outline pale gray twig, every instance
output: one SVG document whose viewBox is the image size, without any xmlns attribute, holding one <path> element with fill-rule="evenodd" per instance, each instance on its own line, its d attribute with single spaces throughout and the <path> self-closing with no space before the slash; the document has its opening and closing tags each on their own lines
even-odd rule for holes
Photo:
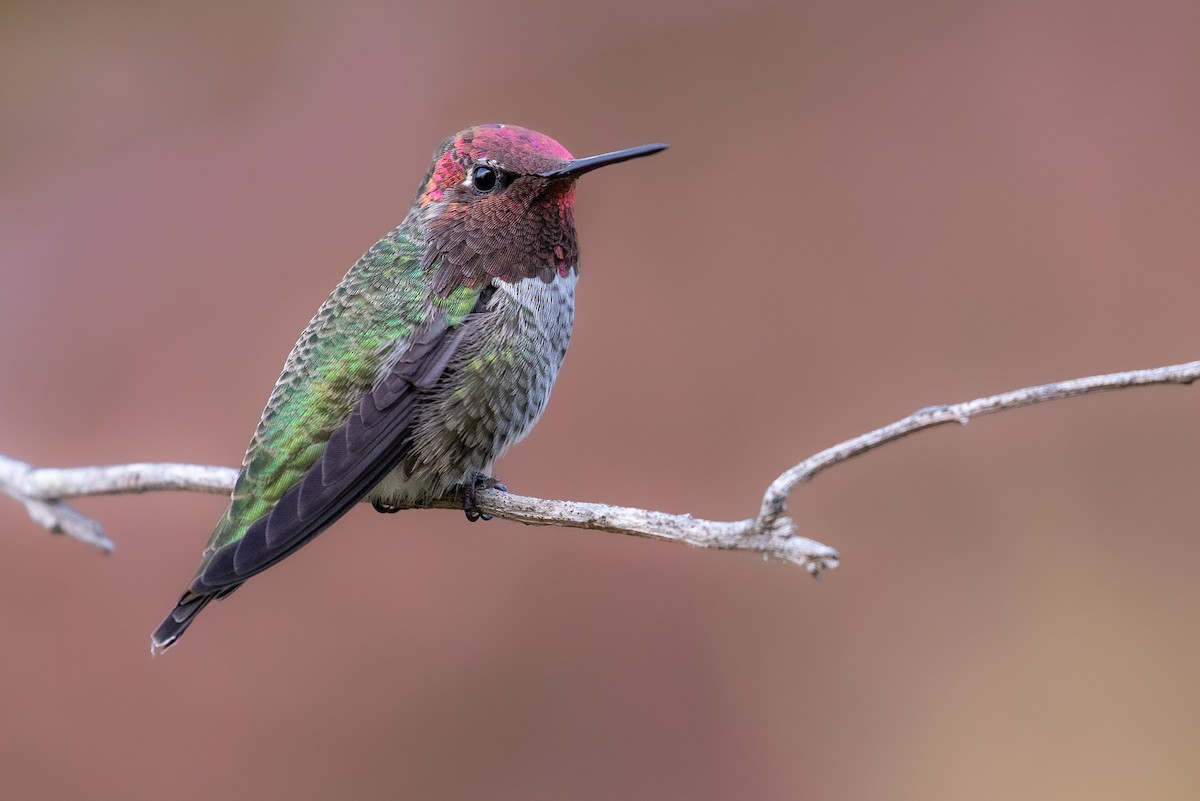
<svg viewBox="0 0 1200 801">
<path fill-rule="evenodd" d="M 786 471 L 771 484 L 764 497 L 755 526 L 760 529 L 770 527 L 783 517 L 791 490 L 830 467 L 885 444 L 921 430 L 948 423 L 967 424 L 972 417 L 1028 406 L 1048 401 L 1131 387 L 1158 384 L 1188 385 L 1200 378 L 1200 360 L 1181 364 L 1074 379 L 1025 388 L 951 405 L 926 407 L 898 421 L 825 449 Z"/>
<path fill-rule="evenodd" d="M 534 525 L 551 525 L 599 530 L 717 549 L 751 551 L 802 566 L 816 577 L 838 566 L 840 557 L 835 549 L 796 534 L 794 522 L 785 515 L 790 491 L 830 467 L 916 431 L 951 422 L 965 424 L 972 417 L 1063 398 L 1150 384 L 1189 384 L 1200 378 L 1200 360 L 1183 364 L 1076 379 L 1020 389 L 958 404 L 925 408 L 901 420 L 826 449 L 786 471 L 768 487 L 757 518 L 731 522 L 712 521 L 633 508 L 520 496 L 493 489 L 478 492 L 478 510 L 496 517 Z M 99 525 L 62 502 L 62 498 L 169 490 L 196 491 L 229 494 L 237 472 L 230 468 L 182 464 L 137 464 L 62 469 L 38 468 L 0 455 L 0 491 L 23 503 L 32 520 L 52 531 L 64 533 L 110 552 L 113 546 Z M 427 505 L 431 508 L 461 508 L 461 498 L 445 497 Z"/>
<path fill-rule="evenodd" d="M 838 565 L 837 551 L 813 540 L 794 535 L 789 527 L 756 532 L 753 520 L 720 522 L 645 510 L 588 503 L 539 499 L 490 489 L 477 492 L 477 506 L 481 511 L 499 518 L 535 525 L 552 525 L 608 531 L 712 548 L 757 551 L 779 559 L 799 564 L 816 576 Z M 98 525 L 62 503 L 61 498 L 171 490 L 195 491 L 230 494 L 238 471 L 230 468 L 187 464 L 134 464 L 63 469 L 35 467 L 0 455 L 0 490 L 25 503 L 33 520 L 55 531 L 66 533 L 110 551 L 112 546 Z M 46 525 L 40 507 L 54 508 L 60 516 L 73 515 L 94 527 L 87 537 L 64 524 Z M 431 508 L 462 508 L 461 498 L 446 497 L 427 504 Z"/>
</svg>

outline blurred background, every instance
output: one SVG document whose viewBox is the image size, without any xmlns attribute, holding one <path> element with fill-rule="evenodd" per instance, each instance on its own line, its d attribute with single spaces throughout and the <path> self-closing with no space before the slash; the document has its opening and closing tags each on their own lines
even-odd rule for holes
<svg viewBox="0 0 1200 801">
<path fill-rule="evenodd" d="M 545 130 L 577 155 L 666 140 L 668 153 L 587 176 L 576 212 L 584 260 L 575 338 L 547 415 L 496 471 L 516 492 L 738 519 L 752 515 L 769 480 L 812 452 L 923 407 L 1058 379 L 1196 359 L 1200 284 L 1200 6 L 1191 2 L 756 2 L 170 3 L 38 1 L 0 5 L 0 452 L 47 467 L 153 460 L 236 465 L 292 341 L 348 265 L 401 218 L 438 142 L 469 124 L 498 120 Z M 819 584 L 795 567 L 590 532 L 467 522 L 452 511 L 382 516 L 363 506 L 311 546 L 204 613 L 176 650 L 152 660 L 148 637 L 186 584 L 224 500 L 201 494 L 161 494 L 82 500 L 119 544 L 111 558 L 37 529 L 17 505 L 0 498 L 0 786 L 6 798 L 567 799 L 1193 799 L 1200 787 L 1200 545 L 1194 508 L 1200 465 L 1200 390 L 1163 386 L 1057 403 L 925 433 L 840 467 L 797 491 L 791 505 L 805 532 L 842 550 L 844 566 Z"/>
</svg>

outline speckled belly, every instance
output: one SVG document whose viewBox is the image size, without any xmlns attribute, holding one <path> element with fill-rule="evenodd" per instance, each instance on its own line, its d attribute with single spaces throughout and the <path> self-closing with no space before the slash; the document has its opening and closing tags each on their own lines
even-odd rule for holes
<svg viewBox="0 0 1200 801">
<path fill-rule="evenodd" d="M 512 283 L 495 280 L 496 289 L 487 311 L 465 323 L 478 329 L 471 331 L 437 386 L 428 392 L 412 434 L 412 446 L 402 464 L 378 485 L 369 497 L 399 506 L 442 494 L 476 473 L 489 473 L 493 462 L 510 446 L 526 436 L 544 410 L 569 342 L 572 327 L 576 274 L 547 283 L 535 277 Z"/>
</svg>

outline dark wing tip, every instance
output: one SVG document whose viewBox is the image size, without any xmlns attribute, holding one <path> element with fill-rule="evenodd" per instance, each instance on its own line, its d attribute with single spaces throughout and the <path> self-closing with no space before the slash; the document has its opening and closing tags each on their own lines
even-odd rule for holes
<svg viewBox="0 0 1200 801">
<path fill-rule="evenodd" d="M 151 654 L 155 655 L 164 651 L 172 645 L 184 632 L 192 622 L 197 614 L 212 600 L 217 596 L 213 594 L 199 596 L 187 593 L 152 635 Z"/>
</svg>

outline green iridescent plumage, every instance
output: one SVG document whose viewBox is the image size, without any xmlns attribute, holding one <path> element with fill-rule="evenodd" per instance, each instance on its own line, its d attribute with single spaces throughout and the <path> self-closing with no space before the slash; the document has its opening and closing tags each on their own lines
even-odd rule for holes
<svg viewBox="0 0 1200 801">
<path fill-rule="evenodd" d="M 429 277 L 421 267 L 421 247 L 400 228 L 376 244 L 357 263 L 319 309 L 286 362 L 249 447 L 229 505 L 206 549 L 206 555 L 241 538 L 250 524 L 262 517 L 299 478 L 320 458 L 330 433 L 345 420 L 366 389 L 374 383 L 384 358 L 397 341 L 402 341 L 431 314 L 444 316 L 448 325 L 459 325 L 478 299 L 479 290 L 462 286 L 447 298 L 433 297 Z"/>
</svg>

